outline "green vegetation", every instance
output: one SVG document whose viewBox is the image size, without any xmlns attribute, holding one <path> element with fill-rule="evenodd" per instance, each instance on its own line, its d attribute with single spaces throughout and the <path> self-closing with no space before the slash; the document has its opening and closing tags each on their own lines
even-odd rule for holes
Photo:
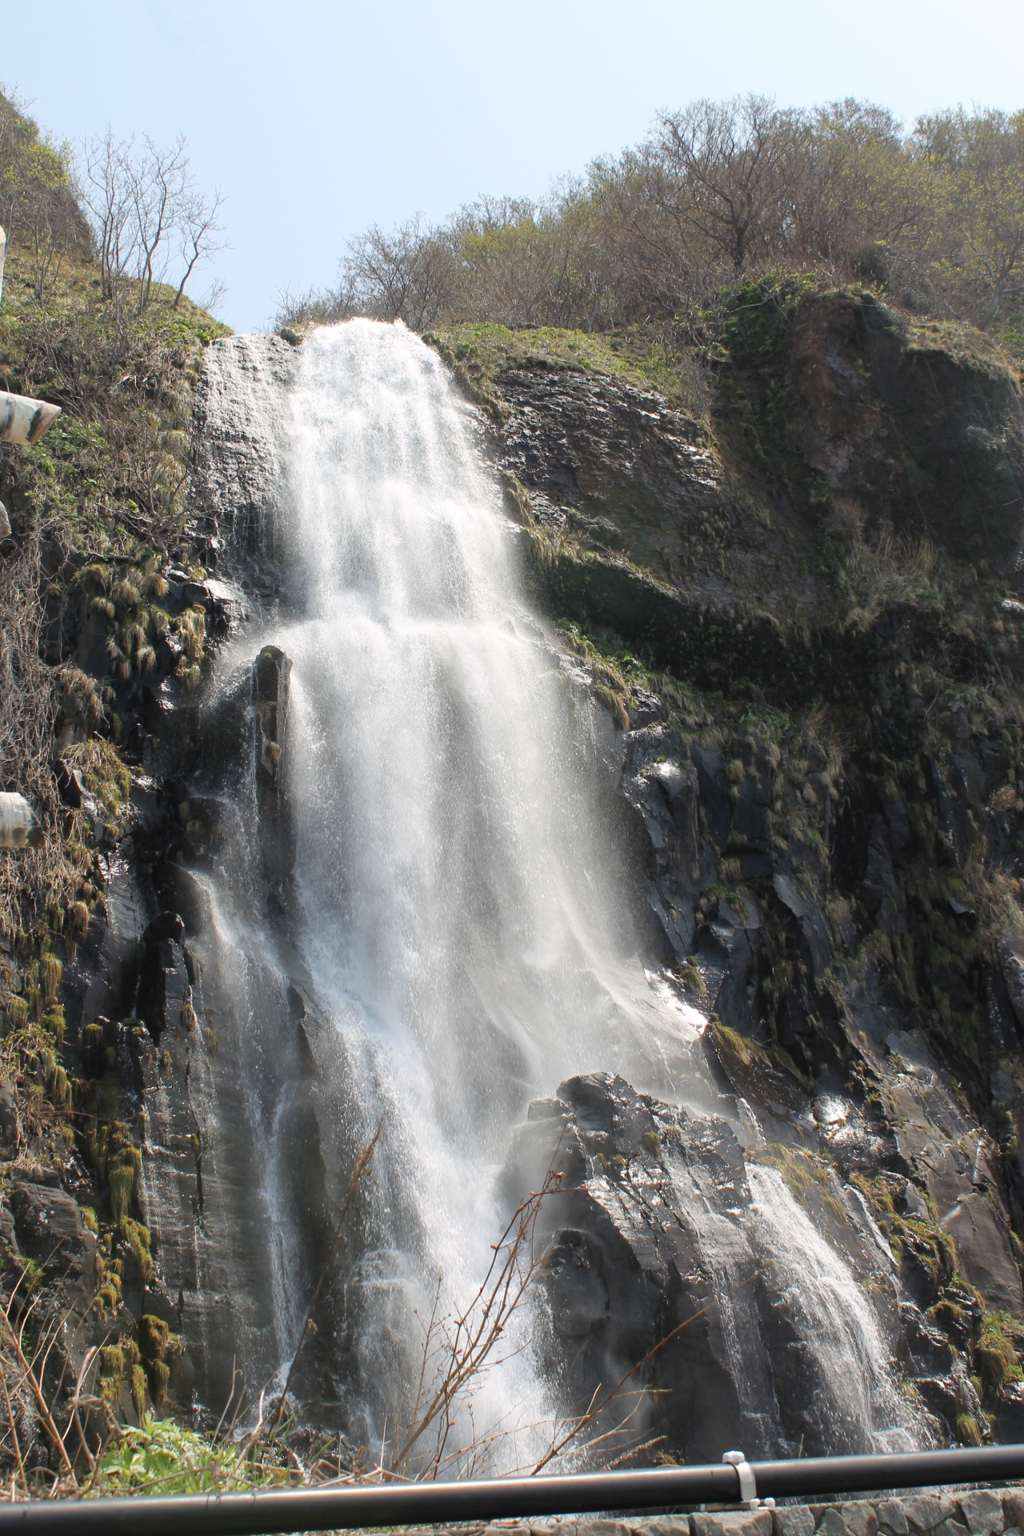
<svg viewBox="0 0 1024 1536">
<path fill-rule="evenodd" d="M 1002 1310 L 985 1310 L 982 1316 L 978 1338 L 973 1351 L 974 1364 L 981 1380 L 983 1401 L 987 1409 L 994 1409 L 1001 1388 L 1005 1382 L 1024 1380 L 1024 1371 L 1021 1367 L 1019 1353 L 1024 1345 L 1024 1327 L 1021 1320 Z"/>
<path fill-rule="evenodd" d="M 99 1460 L 88 1489 L 89 1496 L 109 1496 L 144 1493 L 159 1494 L 219 1492 L 282 1485 L 301 1480 L 294 1468 L 260 1462 L 249 1442 L 214 1441 L 168 1418 L 157 1419 L 146 1415 L 138 1428 L 126 1428 L 110 1445 Z"/>
<path fill-rule="evenodd" d="M 11 101 L 0 95 L 0 223 L 24 260 L 33 298 L 42 305 L 51 283 L 59 281 L 65 261 L 90 254 L 90 231 L 74 194 L 66 147 L 59 148 L 41 137 L 35 124 Z"/>
<path fill-rule="evenodd" d="M 970 1446 L 981 1446 L 984 1442 L 984 1436 L 975 1416 L 967 1414 L 959 1414 L 956 1421 L 956 1429 L 958 1438 L 962 1444 Z"/>
<path fill-rule="evenodd" d="M 776 1169 L 781 1175 L 794 1198 L 802 1205 L 806 1205 L 813 1193 L 820 1199 L 828 1198 L 830 1189 L 830 1168 L 818 1155 L 799 1148 L 788 1147 L 780 1143 L 771 1143 L 763 1149 L 750 1155 L 752 1161 Z M 841 1218 L 844 1223 L 847 1218 L 840 1207 Z"/>
<path fill-rule="evenodd" d="M 771 746 L 782 742 L 791 731 L 811 727 L 821 714 L 815 709 L 806 721 L 769 703 L 756 685 L 745 687 L 741 681 L 726 696 L 722 691 L 704 689 L 659 667 L 649 651 L 645 660 L 633 650 L 623 647 L 618 636 L 599 637 L 572 619 L 558 619 L 556 628 L 562 645 L 593 667 L 596 695 L 613 716 L 628 708 L 631 688 L 639 687 L 658 696 L 666 708 L 669 728 L 707 745 L 721 745 L 738 731 L 758 734 Z"/>
<path fill-rule="evenodd" d="M 944 1288 L 955 1280 L 957 1273 L 957 1260 L 955 1243 L 952 1237 L 934 1222 L 897 1216 L 891 1223 L 889 1237 L 894 1256 L 900 1261 L 910 1256 L 926 1272 L 934 1300 L 932 1313 L 937 1321 L 950 1318 L 954 1311 L 959 1315 L 959 1302 L 941 1297 Z"/>
<path fill-rule="evenodd" d="M 171 617 L 162 608 L 168 564 L 188 560 L 183 503 L 192 394 L 205 343 L 225 329 L 175 291 L 150 282 L 143 294 L 126 274 L 102 273 L 93 258 L 93 237 L 75 198 L 66 152 L 44 142 L 31 122 L 0 97 L 0 208 L 10 241 L 0 321 L 0 387 L 57 402 L 64 413 L 33 449 L 0 444 L 0 495 L 8 509 L 15 543 L 6 556 L 0 611 L 6 642 L 0 664 L 5 706 L 0 736 L 5 788 L 17 788 L 33 801 L 44 829 L 44 847 L 34 860 L 5 858 L 0 891 L 0 1013 L 16 1031 L 5 1043 L 18 1079 L 48 1073 L 48 1092 L 58 1106 L 69 1107 L 74 1083 L 39 1055 L 63 1042 L 63 1014 L 55 999 L 62 960 L 73 956 L 104 886 L 95 837 L 88 816 L 61 802 L 54 769 L 74 773 L 105 814 L 101 837 L 116 837 L 132 781 L 119 744 L 123 693 L 154 664 L 156 640 L 170 629 L 181 638 L 178 677 L 186 691 L 196 686 L 204 654 L 205 614 L 196 608 Z M 44 634 L 44 603 L 73 610 L 79 605 L 96 635 L 106 669 L 84 671 Z M 82 1065 L 88 1077 L 102 1079 L 109 1050 L 90 1025 L 83 1034 Z M 42 1023 L 51 1046 L 24 1035 L 25 1027 Z"/>
<path fill-rule="evenodd" d="M 1024 1379 L 1024 1322 L 1004 1310 L 986 1308 L 981 1293 L 960 1275 L 954 1238 L 933 1221 L 898 1215 L 894 1195 L 901 1181 L 883 1172 L 871 1177 L 855 1172 L 850 1179 L 868 1198 L 886 1229 L 894 1257 L 903 1267 L 909 1265 L 926 1275 L 931 1299 L 927 1317 L 947 1333 L 954 1347 L 965 1352 L 985 1411 L 994 1413 L 1003 1384 Z M 964 1444 L 981 1444 L 980 1431 L 974 1419 L 957 1421 L 957 1434 Z"/>
<path fill-rule="evenodd" d="M 122 1303 L 125 1287 L 150 1284 L 154 1272 L 149 1230 L 141 1219 L 142 1151 L 125 1115 L 118 1049 L 138 1049 L 138 1024 L 86 1019 L 76 1046 L 67 1044 L 60 988 L 104 892 L 104 859 L 121 835 L 132 786 L 132 760 L 122 738 L 142 680 L 154 672 L 159 647 L 183 696 L 196 689 L 205 655 L 206 612 L 168 599 L 168 570 L 177 564 L 199 579 L 184 519 L 192 397 L 206 343 L 226 329 L 150 272 L 115 266 L 77 203 L 66 151 L 44 142 L 31 122 L 0 96 L 0 213 L 9 241 L 0 325 L 0 388 L 58 403 L 63 413 L 34 448 L 0 444 L 0 494 L 11 522 L 0 587 L 3 784 L 28 796 L 43 827 L 43 846 L 31 856 L 0 854 L 0 1080 L 14 1087 L 21 1139 L 13 1155 L 38 1172 L 90 1171 L 95 1189 L 82 1220 L 95 1239 L 96 1292 L 88 1325 L 106 1330 L 97 1361 L 99 1397 L 118 1414 L 129 1399 L 140 1419 L 149 1404 L 170 1401 L 180 1345 L 160 1321 L 147 1316 L 138 1329 Z M 7 1267 L 13 1296 L 52 1287 L 25 1336 L 25 1343 L 49 1356 L 46 1315 L 65 1316 L 61 1270 L 27 1261 Z M 133 1477 L 127 1446 L 112 1480 Z M 42 1421 L 40 1426 L 65 1474 L 63 1454 Z M 124 170 L 133 177 L 155 171 L 140 162 Z M 177 151 L 178 192 L 189 179 Z M 153 1443 L 170 1447 L 171 1429 Z"/>
<path fill-rule="evenodd" d="M 104 279 L 93 255 L 93 236 L 76 199 L 66 151 L 45 143 L 32 122 L 0 96 L 0 212 L 10 240 L 0 322 L 0 387 L 55 402 L 64 413 L 33 449 L 0 445 L 0 493 L 9 513 L 16 546 L 6 558 L 0 617 L 7 642 L 0 665 L 5 707 L 0 733 L 5 785 L 25 792 L 36 806 L 46 834 L 41 858 L 8 865 L 0 889 L 0 940 L 25 960 L 54 945 L 76 942 L 103 885 L 86 819 L 60 805 L 52 769 L 58 748 L 114 819 L 127 794 L 127 774 L 117 755 L 119 686 L 152 663 L 152 639 L 167 622 L 158 607 L 166 564 L 186 557 L 184 494 L 192 391 L 205 343 L 225 329 L 173 290 L 150 282 L 144 295 L 127 273 Z M 90 676 L 44 641 L 42 596 L 51 604 L 74 605 L 80 591 L 100 627 L 110 672 Z M 182 682 L 194 687 L 203 651 L 198 619 L 183 619 Z M 7 1010 L 19 991 L 18 966 L 0 960 L 0 1011 Z"/>
<path fill-rule="evenodd" d="M 64 413 L 31 451 L 4 448 L 5 484 L 13 497 L 14 528 L 24 534 L 34 525 L 93 559 L 145 559 L 155 548 L 171 554 L 181 538 L 188 417 L 203 344 L 226 329 L 186 300 L 175 310 L 171 290 L 157 287 L 151 304 L 139 315 L 101 296 L 96 268 L 88 258 L 69 259 L 41 305 L 33 293 L 23 252 L 14 244 L 9 253 L 0 320 L 0 386 L 60 403 Z"/>
<path fill-rule="evenodd" d="M 37 806 L 45 831 L 44 855 L 0 888 L 0 935 L 29 955 L 44 945 L 76 940 L 103 883 L 86 820 L 72 811 L 70 835 L 58 830 L 69 814 L 59 803 L 53 772 L 57 726 L 64 761 L 81 769 L 87 786 L 114 819 L 128 792 L 128 774 L 117 753 L 119 690 L 133 673 L 152 664 L 152 639 L 169 623 L 159 608 L 163 566 L 187 556 L 183 502 L 191 392 L 205 342 L 224 330 L 186 300 L 174 310 L 172 293 L 159 291 L 141 316 L 101 297 L 93 264 L 69 255 L 40 304 L 33 289 L 27 256 L 15 246 L 10 253 L 0 318 L 0 387 L 54 400 L 65 413 L 34 449 L 0 446 L 0 495 L 8 507 L 17 544 L 0 599 L 0 618 L 10 642 L 1 665 L 7 703 L 2 731 L 6 783 L 27 793 Z M 50 664 L 40 656 L 40 588 L 71 603 L 81 591 L 104 635 L 110 673 L 94 677 L 58 657 Z M 204 619 L 190 613 L 172 622 L 186 641 L 180 669 L 184 685 L 194 687 L 201 661 Z M 16 993 L 17 976 L 0 966 L 0 1008 Z"/>
</svg>

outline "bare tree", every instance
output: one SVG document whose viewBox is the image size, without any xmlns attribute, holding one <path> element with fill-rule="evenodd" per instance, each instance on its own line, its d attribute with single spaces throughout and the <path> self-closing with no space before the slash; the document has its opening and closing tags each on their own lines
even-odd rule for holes
<svg viewBox="0 0 1024 1536">
<path fill-rule="evenodd" d="M 196 267 L 223 246 L 217 241 L 221 231 L 217 218 L 223 201 L 218 192 L 210 200 L 196 187 L 183 137 L 163 149 L 147 137 L 138 148 L 135 139 L 117 140 L 109 129 L 104 138 L 87 143 L 80 168 L 78 188 L 92 228 L 101 267 L 103 297 L 111 298 L 127 278 L 137 282 L 137 311 L 145 311 L 152 299 L 154 283 L 164 282 L 176 261 L 181 263 L 174 301 L 176 308 Z"/>
<path fill-rule="evenodd" d="M 137 255 L 140 311 L 149 305 L 154 277 L 158 279 L 166 273 L 168 254 L 163 248 L 171 238 L 188 185 L 188 164 L 184 149 L 184 140 L 179 136 L 174 145 L 166 151 L 159 151 L 148 138 L 145 142 L 145 153 L 140 162 L 131 167 L 131 198 Z"/>
<path fill-rule="evenodd" d="M 93 231 L 101 273 L 101 289 L 104 299 L 112 297 L 114 283 L 124 270 L 131 247 L 129 232 L 131 217 L 130 181 L 123 166 L 134 142 L 118 143 L 109 128 L 104 138 L 87 143 L 79 175 L 79 191 Z"/>
<path fill-rule="evenodd" d="M 178 309 L 186 286 L 196 267 L 221 246 L 213 243 L 220 231 L 216 221 L 224 199 L 218 191 L 210 202 L 200 194 L 193 191 L 182 199 L 177 229 L 179 257 L 184 266 L 173 304 Z M 218 295 L 224 290 L 219 284 L 215 290 Z M 210 299 L 206 307 L 211 307 L 215 299 Z"/>
<path fill-rule="evenodd" d="M 377 318 L 388 320 L 401 319 L 413 329 L 422 330 L 434 323 L 455 287 L 456 266 L 449 243 L 440 230 L 424 230 L 418 216 L 389 235 L 376 226 L 350 243 L 348 256 L 342 263 L 343 285 L 352 295 L 356 305 Z"/>
<path fill-rule="evenodd" d="M 906 152 L 901 124 L 886 109 L 847 99 L 818 109 L 795 182 L 796 195 L 792 209 L 795 232 L 794 248 L 808 263 L 822 262 L 840 273 L 869 248 L 915 241 L 927 214 L 927 193 L 918 167 Z"/>
<path fill-rule="evenodd" d="M 792 199 L 791 183 L 796 149 L 808 131 L 805 115 L 795 111 L 780 111 L 769 98 L 750 95 L 722 104 L 701 100 L 678 113 L 661 116 L 655 142 L 665 169 L 675 176 L 674 192 L 684 222 L 726 257 L 735 273 L 741 272 L 774 226 L 777 230 L 779 207 Z"/>
</svg>

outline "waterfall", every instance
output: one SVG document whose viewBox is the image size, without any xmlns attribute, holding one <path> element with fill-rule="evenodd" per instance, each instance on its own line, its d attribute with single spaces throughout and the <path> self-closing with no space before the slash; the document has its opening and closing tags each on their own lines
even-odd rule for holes
<svg viewBox="0 0 1024 1536">
<path fill-rule="evenodd" d="M 844 1261 L 815 1228 L 776 1168 L 748 1165 L 756 1242 L 776 1308 L 784 1308 L 798 1339 L 804 1361 L 802 1379 L 811 1399 L 808 1416 L 820 1429 L 822 1442 L 835 1451 L 858 1452 L 915 1449 L 920 1430 L 910 1409 L 894 1389 L 889 1362 L 876 1317 L 868 1299 Z"/>
<path fill-rule="evenodd" d="M 268 646 L 288 659 L 287 734 L 279 776 L 294 854 L 289 874 L 272 882 L 274 913 L 261 930 L 260 866 L 267 853 L 256 784 L 233 790 L 231 855 L 209 883 L 211 914 L 205 993 L 240 1057 L 230 1089 L 253 1138 L 252 1224 L 266 1226 L 264 1302 L 250 1309 L 247 1337 L 266 1368 L 274 1347 L 285 1364 L 301 1326 L 306 1216 L 293 1169 L 301 1131 L 284 1132 L 300 1068 L 287 1059 L 289 988 L 297 981 L 330 1036 L 337 1144 L 323 1152 L 339 1166 L 383 1124 L 360 1260 L 347 1297 L 359 1320 L 351 1350 L 364 1393 L 367 1433 L 383 1412 L 373 1386 L 402 1372 L 401 1348 L 433 1305 L 453 1315 L 473 1293 L 508 1214 L 498 1187 L 511 1132 L 533 1100 L 575 1071 L 606 1067 L 653 1091 L 672 1095 L 689 1074 L 696 1018 L 651 991 L 614 872 L 620 864 L 599 810 L 602 769 L 574 731 L 574 682 L 524 600 L 516 533 L 482 455 L 476 416 L 457 395 L 438 356 L 402 326 L 355 321 L 308 335 L 287 392 L 236 338 L 207 389 L 214 420 L 236 367 L 256 429 L 256 468 L 242 467 L 238 494 L 280 559 L 285 580 L 276 611 L 226 647 L 218 665 L 222 688 L 235 685 L 239 662 Z M 476 1416 L 508 1426 L 542 1409 L 525 1357 L 496 1371 L 476 1392 Z M 235 447 L 235 402 L 212 435 Z M 276 477 L 276 516 L 261 466 Z"/>
<path fill-rule="evenodd" d="M 308 337 L 291 397 L 291 428 L 286 455 L 288 526 L 282 535 L 296 620 L 276 636 L 292 661 L 288 795 L 296 821 L 297 934 L 320 1003 L 340 1035 L 364 1138 L 383 1114 L 389 1181 L 366 1264 L 374 1298 L 361 1351 L 364 1381 L 387 1369 L 383 1342 L 416 1333 L 410 1309 L 430 1306 L 429 1282 L 439 1276 L 441 1310 L 463 1307 L 484 1270 L 505 1218 L 495 1188 L 510 1134 L 531 1101 L 571 1072 L 601 1066 L 667 1092 L 686 1066 L 678 1022 L 657 1008 L 638 964 L 625 906 L 610 875 L 617 861 L 594 810 L 594 783 L 573 755 L 565 676 L 524 602 L 514 533 L 483 463 L 473 415 L 461 404 L 437 356 L 403 328 L 358 321 Z M 504 1426 L 541 1413 L 522 1357 L 478 1389 L 476 1413 Z"/>
<path fill-rule="evenodd" d="M 481 1280 L 508 1214 L 501 1175 L 512 1133 L 531 1103 L 577 1072 L 617 1072 L 635 1086 L 679 1104 L 694 1083 L 698 1018 L 644 974 L 606 809 L 607 771 L 580 725 L 591 718 L 557 649 L 527 605 L 518 539 L 482 450 L 478 417 L 459 396 L 438 356 L 404 327 L 359 320 L 311 331 L 296 354 L 272 339 L 229 338 L 208 367 L 200 466 L 244 564 L 265 554 L 256 582 L 266 600 L 276 570 L 280 588 L 220 652 L 205 721 L 213 759 L 246 763 L 240 778 L 209 767 L 204 793 L 216 807 L 217 853 L 191 875 L 204 913 L 197 998 L 216 1027 L 221 1053 L 198 1062 L 191 1080 L 204 1121 L 206 1196 L 195 1257 L 196 1290 L 211 1289 L 203 1338 L 239 1340 L 251 1387 L 282 1373 L 297 1343 L 325 1234 L 311 1183 L 324 1176 L 338 1196 L 356 1151 L 383 1125 L 356 1232 L 342 1254 L 333 1348 L 350 1373 L 336 1388 L 350 1434 L 379 1437 L 415 1359 L 426 1316 L 459 1314 Z M 850 1412 L 874 1427 L 888 1374 L 866 1302 L 835 1277 L 838 1263 L 769 1170 L 751 1168 L 760 1248 L 779 1273 L 793 1257 L 807 1291 L 806 1332 L 828 1382 L 837 1383 L 841 1348 L 855 1349 L 865 1388 Z M 721 1329 L 750 1431 L 769 1448 L 778 1420 L 750 1288 L 727 1295 L 752 1268 L 733 1218 L 699 1217 L 700 1243 L 721 1298 Z M 470 1437 L 495 1435 L 493 1465 L 502 1469 L 530 1454 L 533 1421 L 555 1411 L 532 1367 L 528 1324 L 506 1351 L 507 1360 L 475 1384 Z M 826 1313 L 840 1303 L 842 1338 L 828 1334 Z M 224 1253 L 238 1254 L 241 1279 L 229 1279 Z"/>
<path fill-rule="evenodd" d="M 743 1447 L 750 1459 L 774 1456 L 781 1434 L 778 1405 L 759 1315 L 755 1284 L 758 1260 L 753 1251 L 750 1236 L 740 1210 L 719 1210 L 715 1191 L 700 1166 L 670 1154 L 664 1160 L 675 1193 L 676 1207 L 692 1228 L 703 1261 L 714 1283 L 715 1313 L 722 1347 L 740 1406 Z"/>
<path fill-rule="evenodd" d="M 375 1099 L 383 1082 L 394 1114 L 407 1125 L 409 1151 L 444 1208 L 456 1158 L 475 1170 L 498 1155 L 529 1099 L 572 1070 L 597 1065 L 668 1087 L 680 1063 L 677 1026 L 655 1004 L 639 966 L 624 903 L 616 899 L 611 848 L 594 812 L 592 786 L 571 757 L 565 678 L 539 627 L 525 609 L 513 529 L 501 514 L 498 490 L 482 463 L 471 414 L 459 401 L 437 356 L 403 327 L 359 321 L 313 332 L 304 345 L 294 391 L 286 459 L 288 522 L 283 533 L 294 621 L 274 637 L 292 660 L 288 797 L 296 819 L 300 947 L 332 1016 L 358 1056 L 369 1048 L 367 1092 Z"/>
</svg>

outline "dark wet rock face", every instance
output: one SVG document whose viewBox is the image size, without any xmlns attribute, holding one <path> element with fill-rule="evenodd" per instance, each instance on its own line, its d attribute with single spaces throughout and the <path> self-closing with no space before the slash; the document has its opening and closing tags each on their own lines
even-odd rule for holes
<svg viewBox="0 0 1024 1536">
<path fill-rule="evenodd" d="M 502 463 L 530 493 L 541 521 L 585 532 L 593 546 L 622 552 L 648 566 L 669 573 L 679 564 L 684 543 L 698 531 L 700 516 L 727 505 L 721 493 L 721 466 L 705 434 L 698 424 L 670 410 L 659 397 L 643 393 L 625 381 L 570 368 L 538 365 L 505 370 L 498 383 L 511 412 L 502 437 Z"/>
<path fill-rule="evenodd" d="M 506 418 L 494 441 L 497 461 L 516 484 L 516 517 L 560 534 L 547 542 L 535 576 L 537 590 L 558 614 L 578 614 L 652 650 L 680 676 L 725 689 L 741 678 L 786 691 L 790 700 L 845 690 L 852 665 L 877 664 L 892 640 L 888 623 L 873 621 L 837 640 L 835 567 L 860 540 L 919 540 L 1013 582 L 1021 545 L 1024 472 L 1024 410 L 1017 378 L 1002 361 L 953 342 L 941 326 L 908 327 L 867 295 L 812 295 L 793 301 L 755 294 L 737 305 L 719 368 L 709 430 L 622 378 L 529 358 L 498 371 L 492 384 Z M 908 640 L 935 656 L 935 628 L 911 608 L 898 618 Z M 848 607 L 860 580 L 840 578 L 840 607 Z"/>
<path fill-rule="evenodd" d="M 668 1333 L 675 1336 L 659 1350 L 656 1376 L 672 1397 L 655 1408 L 657 1427 L 688 1460 L 708 1460 L 718 1445 L 743 1433 L 748 1443 L 771 1455 L 773 1403 L 764 1347 L 755 1335 L 747 1340 L 767 1393 L 755 1411 L 738 1397 L 729 1345 L 713 1302 L 720 1278 L 705 1262 L 692 1206 L 701 1198 L 714 1201 L 710 1221 L 728 1221 L 720 1213 L 747 1201 L 742 1154 L 727 1123 L 713 1120 L 693 1125 L 677 1112 L 635 1092 L 620 1079 L 584 1076 L 560 1085 L 558 1100 L 538 1106 L 516 1149 L 519 1179 L 537 1177 L 554 1155 L 567 1191 L 550 1198 L 547 1219 L 558 1224 L 545 1259 L 544 1280 L 550 1314 L 551 1364 L 573 1406 L 585 1404 L 603 1385 L 616 1383 Z M 740 1225 L 735 1225 L 729 1257 L 740 1306 L 755 1277 L 758 1263 Z M 676 1190 L 670 1169 L 673 1161 L 684 1189 Z M 749 1327 L 753 1310 L 748 1302 L 744 1320 Z M 701 1187 L 687 1176 L 688 1165 Z"/>
<path fill-rule="evenodd" d="M 706 429 L 620 378 L 539 364 L 505 370 L 496 380 L 510 413 L 495 446 L 497 461 L 518 486 L 526 517 L 566 541 L 547 553 L 534 578 L 537 590 L 563 614 L 580 609 L 635 641 L 655 643 L 679 662 L 708 625 L 717 633 L 716 607 L 731 609 L 730 586 L 757 588 L 769 606 L 809 596 L 798 558 L 781 532 L 748 515 Z M 728 623 L 741 626 L 750 642 L 767 641 L 771 630 L 760 618 L 732 614 Z M 586 555 L 583 564 L 566 552 L 574 547 Z"/>
<path fill-rule="evenodd" d="M 53 1265 L 63 1260 L 75 1272 L 84 1276 L 92 1274 L 95 1237 L 85 1229 L 79 1204 L 61 1189 L 35 1183 L 17 1182 L 12 1187 L 9 1199 L 14 1220 L 14 1234 L 20 1251 L 45 1265 Z"/>
<path fill-rule="evenodd" d="M 675 962 L 681 995 L 713 1016 L 703 1041 L 707 1068 L 735 1115 L 751 1112 L 769 1145 L 784 1145 L 829 1173 L 849 1223 L 868 1230 L 885 1274 L 887 1346 L 915 1381 L 918 1400 L 952 1437 L 965 1419 L 986 1422 L 966 1365 L 977 1351 L 987 1309 L 1021 1317 L 1024 1307 L 1017 1253 L 1016 1141 L 1003 1157 L 986 1115 L 949 1065 L 932 1016 L 897 1000 L 887 970 L 871 965 L 851 972 L 842 961 L 856 947 L 856 908 L 835 909 L 836 867 L 827 857 L 832 797 L 828 789 L 795 799 L 791 786 L 814 780 L 814 743 L 799 742 L 771 752 L 762 740 L 735 738 L 727 749 L 708 748 L 666 725 L 629 732 L 621 739 L 621 791 L 637 822 L 635 845 L 646 866 L 650 907 Z M 882 908 L 887 945 L 911 932 L 905 881 L 914 840 L 904 815 L 870 818 L 859 920 L 869 938 Z M 992 1032 L 979 1043 L 1000 1065 L 985 1088 L 994 1110 L 1008 1121 L 1021 1099 L 1015 1014 L 1007 1003 L 991 1005 L 1001 971 L 977 978 Z M 780 1311 L 769 1309 L 762 1331 L 771 1350 L 782 1414 L 810 1393 L 789 1371 L 801 1355 L 801 1339 L 779 1333 Z M 736 860 L 735 891 L 715 895 L 718 859 L 727 849 Z M 985 1397 L 996 1426 L 1013 1413 L 994 1382 Z M 828 1443 L 819 1423 L 781 1437 Z M 810 842 L 799 832 L 806 816 L 821 830 Z M 1013 957 L 1003 944 L 1003 964 L 1014 981 Z M 789 829 L 785 841 L 773 834 L 780 821 Z"/>
<path fill-rule="evenodd" d="M 971 367 L 941 344 L 934 329 L 924 324 L 907 334 L 881 305 L 850 296 L 807 300 L 796 315 L 791 346 L 791 382 L 800 405 L 789 427 L 811 470 L 823 478 L 834 510 L 866 531 L 925 537 L 959 559 L 989 562 L 995 570 L 1012 572 L 1020 554 L 1024 457 L 1024 418 L 1019 391 L 1008 369 L 997 364 Z"/>
</svg>

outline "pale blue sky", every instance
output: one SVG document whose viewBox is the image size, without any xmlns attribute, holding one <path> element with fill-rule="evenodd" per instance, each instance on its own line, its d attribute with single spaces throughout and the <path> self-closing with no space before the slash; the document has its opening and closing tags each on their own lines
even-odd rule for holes
<svg viewBox="0 0 1024 1536">
<path fill-rule="evenodd" d="M 1016 0 L 863 0 L 842 5 L 791 0 L 521 0 L 508 4 L 399 0 L 290 0 L 49 0 L 45 6 L 4 1 L 0 32 L 0 76 L 54 135 L 77 141 L 111 127 L 167 141 L 184 132 L 201 183 L 222 188 L 231 249 L 218 259 L 217 271 L 228 287 L 219 312 L 236 329 L 266 325 L 281 291 L 331 283 L 346 239 L 373 221 L 388 225 L 419 211 L 435 219 L 482 193 L 538 196 L 558 177 L 642 137 L 657 109 L 751 90 L 774 96 L 783 104 L 803 105 L 853 95 L 888 105 L 904 118 L 954 103 L 1024 107 L 1024 4 Z"/>
</svg>

